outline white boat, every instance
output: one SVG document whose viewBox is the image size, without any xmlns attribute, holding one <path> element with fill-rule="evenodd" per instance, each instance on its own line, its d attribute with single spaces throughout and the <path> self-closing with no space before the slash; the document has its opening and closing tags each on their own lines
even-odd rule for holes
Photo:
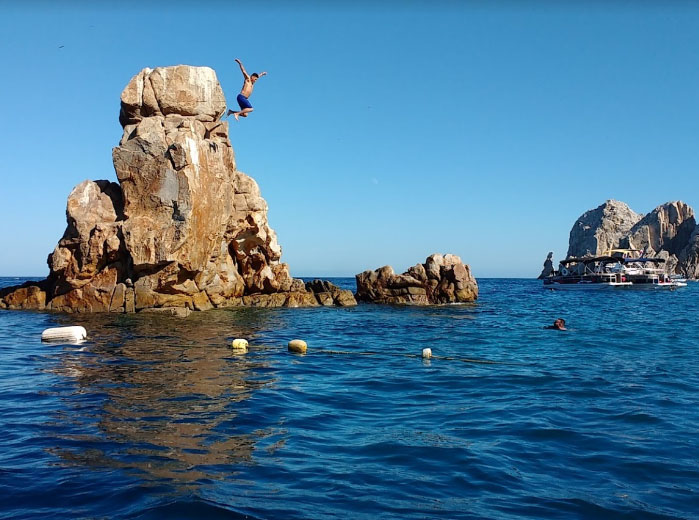
<svg viewBox="0 0 699 520">
<path fill-rule="evenodd" d="M 632 283 L 626 279 L 621 269 L 615 271 L 609 268 L 609 263 L 619 264 L 619 258 L 606 256 L 570 257 L 560 262 L 559 270 L 543 280 L 544 287 L 548 289 L 581 290 L 592 290 L 626 288 L 631 287 Z"/>
<path fill-rule="evenodd" d="M 641 251 L 632 249 L 612 249 L 599 256 L 570 257 L 560 262 L 559 270 L 554 272 L 543 281 L 545 288 L 556 289 L 599 289 L 622 288 L 651 289 L 676 289 L 687 285 L 685 280 L 674 278 L 666 273 L 660 266 L 665 263 L 665 259 L 652 257 L 643 257 Z"/>
</svg>

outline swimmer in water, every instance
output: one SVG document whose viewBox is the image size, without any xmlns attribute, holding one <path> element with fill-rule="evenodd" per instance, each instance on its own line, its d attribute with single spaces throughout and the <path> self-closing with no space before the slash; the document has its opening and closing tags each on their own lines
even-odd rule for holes
<svg viewBox="0 0 699 520">
<path fill-rule="evenodd" d="M 565 326 L 565 320 L 560 318 L 554 321 L 553 325 L 551 325 L 544 328 L 546 329 L 559 330 L 563 331 L 567 330 Z"/>
</svg>

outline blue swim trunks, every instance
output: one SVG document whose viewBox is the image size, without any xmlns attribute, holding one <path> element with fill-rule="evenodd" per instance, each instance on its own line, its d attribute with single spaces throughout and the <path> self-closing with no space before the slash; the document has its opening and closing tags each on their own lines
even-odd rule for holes
<svg viewBox="0 0 699 520">
<path fill-rule="evenodd" d="M 237 101 L 241 109 L 241 110 L 247 108 L 252 108 L 252 106 L 249 101 L 248 98 L 241 94 L 240 93 L 237 97 Z"/>
</svg>

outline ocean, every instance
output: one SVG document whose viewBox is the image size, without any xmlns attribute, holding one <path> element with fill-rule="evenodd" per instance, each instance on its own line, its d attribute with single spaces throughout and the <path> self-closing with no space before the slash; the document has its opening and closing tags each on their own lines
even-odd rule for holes
<svg viewBox="0 0 699 520">
<path fill-rule="evenodd" d="M 219 519 L 412 519 L 425 518 L 686 519 L 699 517 L 699 282 L 675 291 L 552 292 L 543 290 L 540 281 L 525 279 L 479 279 L 480 298 L 476 304 L 423 307 L 362 305 L 352 308 L 275 309 L 232 309 L 195 313 L 185 319 L 154 315 L 73 315 L 0 310 L 0 518 Z M 90 338 L 82 344 L 41 344 L 40 334 L 47 327 L 83 324 Z M 285 347 L 290 339 L 306 339 L 309 349 L 306 356 L 290 354 Z M 250 351 L 239 356 L 228 347 L 234 338 L 248 338 Z M 568 332 L 543 329 L 559 317 L 566 319 Z M 354 290 L 354 278 L 332 280 L 337 284 Z M 435 357 L 424 361 L 419 354 L 429 346 Z M 0 286 L 18 284 L 22 279 L 1 278 Z"/>
</svg>

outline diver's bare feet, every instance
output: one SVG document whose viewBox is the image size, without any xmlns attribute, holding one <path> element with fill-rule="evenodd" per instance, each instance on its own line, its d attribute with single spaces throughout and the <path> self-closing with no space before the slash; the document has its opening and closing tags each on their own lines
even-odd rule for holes
<svg viewBox="0 0 699 520">
<path fill-rule="evenodd" d="M 233 112 L 233 114 L 237 122 L 239 119 L 239 114 L 237 112 Z"/>
</svg>

